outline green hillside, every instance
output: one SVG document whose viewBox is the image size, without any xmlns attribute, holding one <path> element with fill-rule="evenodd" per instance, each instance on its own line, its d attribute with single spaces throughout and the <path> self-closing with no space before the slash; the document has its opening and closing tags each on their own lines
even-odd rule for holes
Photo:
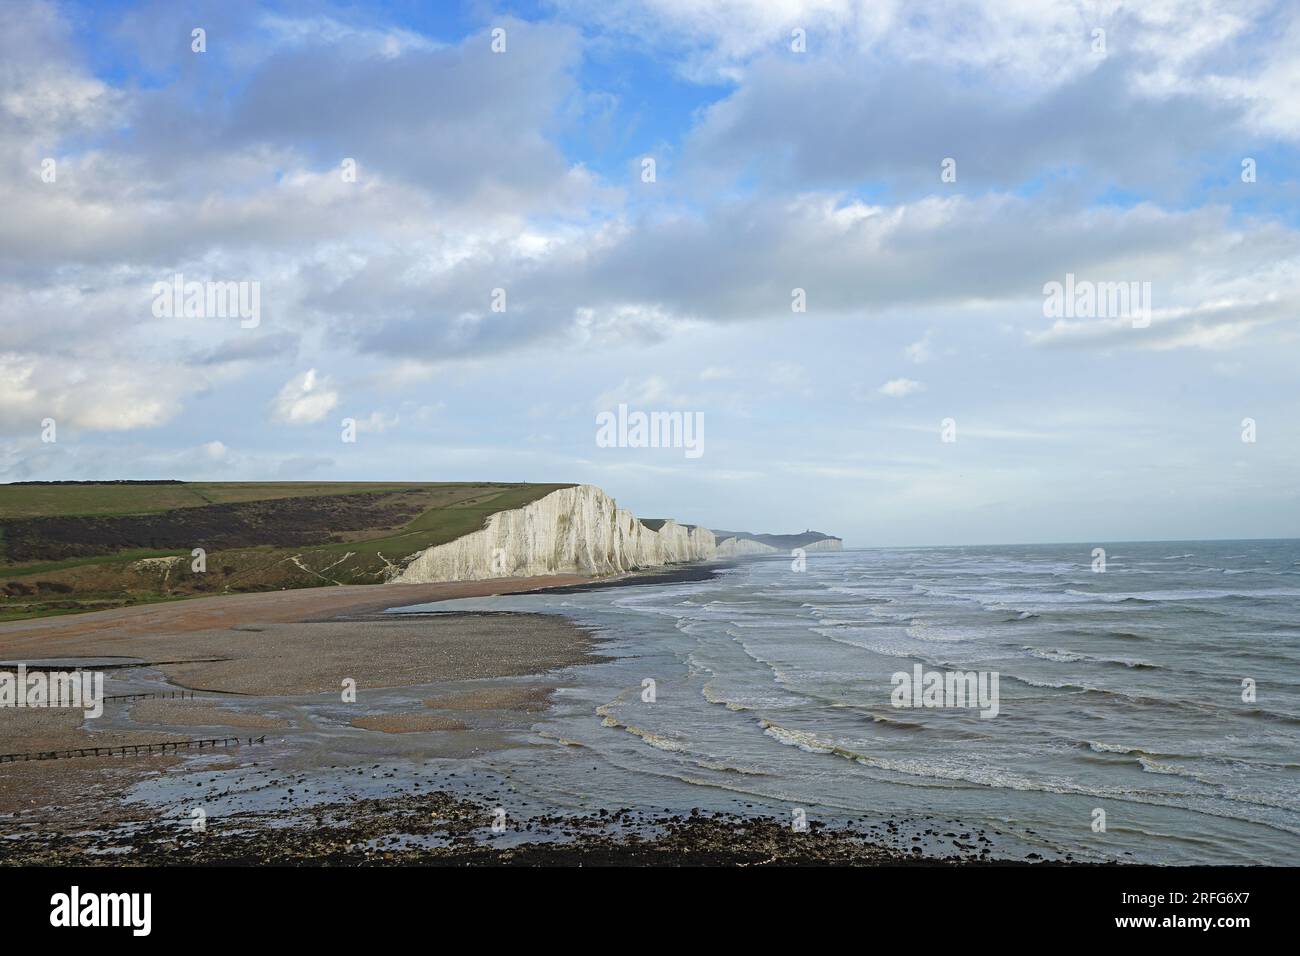
<svg viewBox="0 0 1300 956">
<path fill-rule="evenodd" d="M 0 620 L 104 608 L 197 595 L 384 581 L 414 553 L 480 529 L 490 514 L 522 506 L 567 485 L 504 483 L 405 483 L 297 482 L 215 483 L 159 482 L 147 483 L 0 484 Z M 206 572 L 193 572 L 191 554 L 196 547 L 206 551 Z"/>
</svg>

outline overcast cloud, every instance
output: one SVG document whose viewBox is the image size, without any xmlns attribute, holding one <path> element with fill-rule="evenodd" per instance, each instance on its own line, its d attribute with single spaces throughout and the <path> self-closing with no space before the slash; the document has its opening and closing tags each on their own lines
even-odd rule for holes
<svg viewBox="0 0 1300 956">
<path fill-rule="evenodd" d="M 0 8 L 0 481 L 30 478 L 349 479 L 593 481 L 638 512 L 725 527 L 840 532 L 852 545 L 1300 535 L 1300 406 L 1295 385 L 1300 346 L 1299 9 L 1286 1 L 857 3 L 850 0 L 651 0 L 450 5 L 416 13 L 410 5 L 265 2 L 124 5 L 16 0 Z M 596 447 L 594 413 L 619 404 L 704 413 L 704 455 Z M 1043 285 L 1069 276 L 1081 282 L 1150 284 L 1149 316 L 1045 315 Z M 156 315 L 155 284 L 188 281 L 257 284 L 260 317 Z M 206 53 L 191 51 L 193 28 L 206 29 Z M 342 442 L 343 419 L 356 421 L 357 442 Z M 57 442 L 42 441 L 45 420 L 57 422 Z M 951 417 L 958 441 L 940 441 Z M 1240 440 L 1248 417 L 1258 440 Z"/>
</svg>

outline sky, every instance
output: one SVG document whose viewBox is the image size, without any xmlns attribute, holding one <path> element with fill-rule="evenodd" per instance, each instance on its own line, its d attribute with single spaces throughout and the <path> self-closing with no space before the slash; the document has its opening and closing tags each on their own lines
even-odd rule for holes
<svg viewBox="0 0 1300 956">
<path fill-rule="evenodd" d="M 785 533 L 814 528 L 868 546 L 1300 536 L 1300 153 L 1300 4 L 1254 0 L 1121 3 L 1032 0 L 557 0 L 537 3 L 107 2 L 4 0 L 0 4 L 0 481 L 120 479 L 584 482 L 599 485 L 634 513 L 723 528 Z M 597 417 L 620 407 L 700 423 L 699 450 L 598 441 Z M 1105 295 L 1053 312 L 1048 289 L 1132 289 L 1129 306 Z M 192 309 L 166 295 L 178 274 L 200 290 Z M 248 309 L 222 308 L 212 289 L 237 289 Z"/>
</svg>

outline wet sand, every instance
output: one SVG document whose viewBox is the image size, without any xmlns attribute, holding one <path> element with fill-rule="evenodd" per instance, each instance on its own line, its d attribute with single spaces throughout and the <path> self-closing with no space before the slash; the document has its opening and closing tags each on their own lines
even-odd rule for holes
<svg viewBox="0 0 1300 956">
<path fill-rule="evenodd" d="M 549 707 L 554 688 L 529 686 L 511 686 L 496 688 L 481 688 L 445 694 L 424 701 L 424 706 L 437 709 L 468 710 L 472 711 L 498 709 L 505 709 L 528 713 L 545 711 Z"/>
<path fill-rule="evenodd" d="M 433 682 L 528 675 L 582 662 L 590 653 L 595 643 L 585 631 L 556 616 L 509 613 L 476 614 L 394 615 L 362 619 L 274 624 L 245 629 L 199 632 L 187 636 L 187 642 L 202 652 L 203 660 L 157 665 L 176 687 L 219 693 L 267 696 L 339 693 L 345 679 L 354 681 L 357 690 L 425 685 Z"/>
<path fill-rule="evenodd" d="M 194 700 L 141 700 L 131 705 L 131 716 L 134 721 L 175 726 L 192 726 L 199 727 L 218 726 L 227 728 L 266 731 L 282 730 L 288 728 L 288 722 L 282 718 L 233 710 L 216 700 L 198 699 Z"/>
<path fill-rule="evenodd" d="M 458 719 L 427 713 L 409 712 L 407 713 L 385 714 L 355 718 L 352 722 L 352 726 L 387 733 L 416 733 L 434 731 L 457 731 L 467 729 L 467 725 Z"/>
<path fill-rule="evenodd" d="M 552 587 L 587 584 L 595 579 L 575 574 L 526 578 L 502 578 L 488 581 L 416 584 L 351 585 L 196 598 L 165 603 L 0 624 L 0 661 L 27 658 L 75 656 L 126 656 L 157 660 L 196 656 L 201 649 L 188 635 L 270 624 L 318 621 L 449 599 L 518 593 Z"/>
<path fill-rule="evenodd" d="M 70 808 L 86 799 L 97 800 L 101 794 L 118 794 L 144 776 L 162 771 L 179 763 L 179 758 L 169 754 L 147 756 L 97 757 L 28 762 L 6 762 L 0 766 L 0 814 L 23 813 L 39 819 L 75 816 L 76 811 Z M 186 739 L 184 734 L 108 729 L 92 735 L 84 729 L 83 712 L 71 710 L 0 708 L 0 753 L 9 754 L 93 746 L 112 747 Z M 8 831 L 0 822 L 0 837 Z M 0 861 L 5 856 L 0 848 Z"/>
<path fill-rule="evenodd" d="M 105 718 L 84 721 L 81 711 L 0 707 L 0 755 L 180 741 L 193 738 L 273 732 L 287 725 L 282 717 L 219 706 L 217 701 L 255 695 L 274 704 L 303 695 L 340 693 L 344 680 L 353 681 L 363 704 L 375 689 L 430 685 L 436 682 L 538 674 L 593 658 L 593 638 L 559 617 L 520 614 L 383 617 L 377 610 L 445 599 L 527 591 L 557 582 L 584 583 L 579 575 L 442 584 L 339 587 L 215 597 L 0 625 L 0 661 L 75 658 L 118 659 L 109 676 L 143 684 L 106 688 L 106 693 L 194 690 L 215 699 L 106 702 Z M 120 798 L 139 781 L 168 772 L 183 761 L 170 753 L 137 757 L 107 756 L 7 762 L 0 769 L 0 813 L 26 812 L 40 817 L 117 818 Z M 450 729 L 455 718 L 431 713 L 405 723 L 407 731 Z M 363 714 L 358 728 L 374 722 L 379 732 L 394 724 L 382 714 Z M 251 749 L 231 758 L 250 759 Z"/>
</svg>

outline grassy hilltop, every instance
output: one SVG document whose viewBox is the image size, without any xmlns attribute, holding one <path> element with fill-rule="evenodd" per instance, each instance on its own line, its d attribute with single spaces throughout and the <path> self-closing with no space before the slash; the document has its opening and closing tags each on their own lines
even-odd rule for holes
<svg viewBox="0 0 1300 956">
<path fill-rule="evenodd" d="M 90 610 L 196 595 L 380 582 L 412 554 L 479 529 L 490 514 L 523 506 L 567 485 L 494 483 L 208 482 L 160 482 L 154 483 L 0 484 L 0 621 L 48 614 Z M 207 573 L 193 573 L 191 551 L 205 549 Z"/>
</svg>

